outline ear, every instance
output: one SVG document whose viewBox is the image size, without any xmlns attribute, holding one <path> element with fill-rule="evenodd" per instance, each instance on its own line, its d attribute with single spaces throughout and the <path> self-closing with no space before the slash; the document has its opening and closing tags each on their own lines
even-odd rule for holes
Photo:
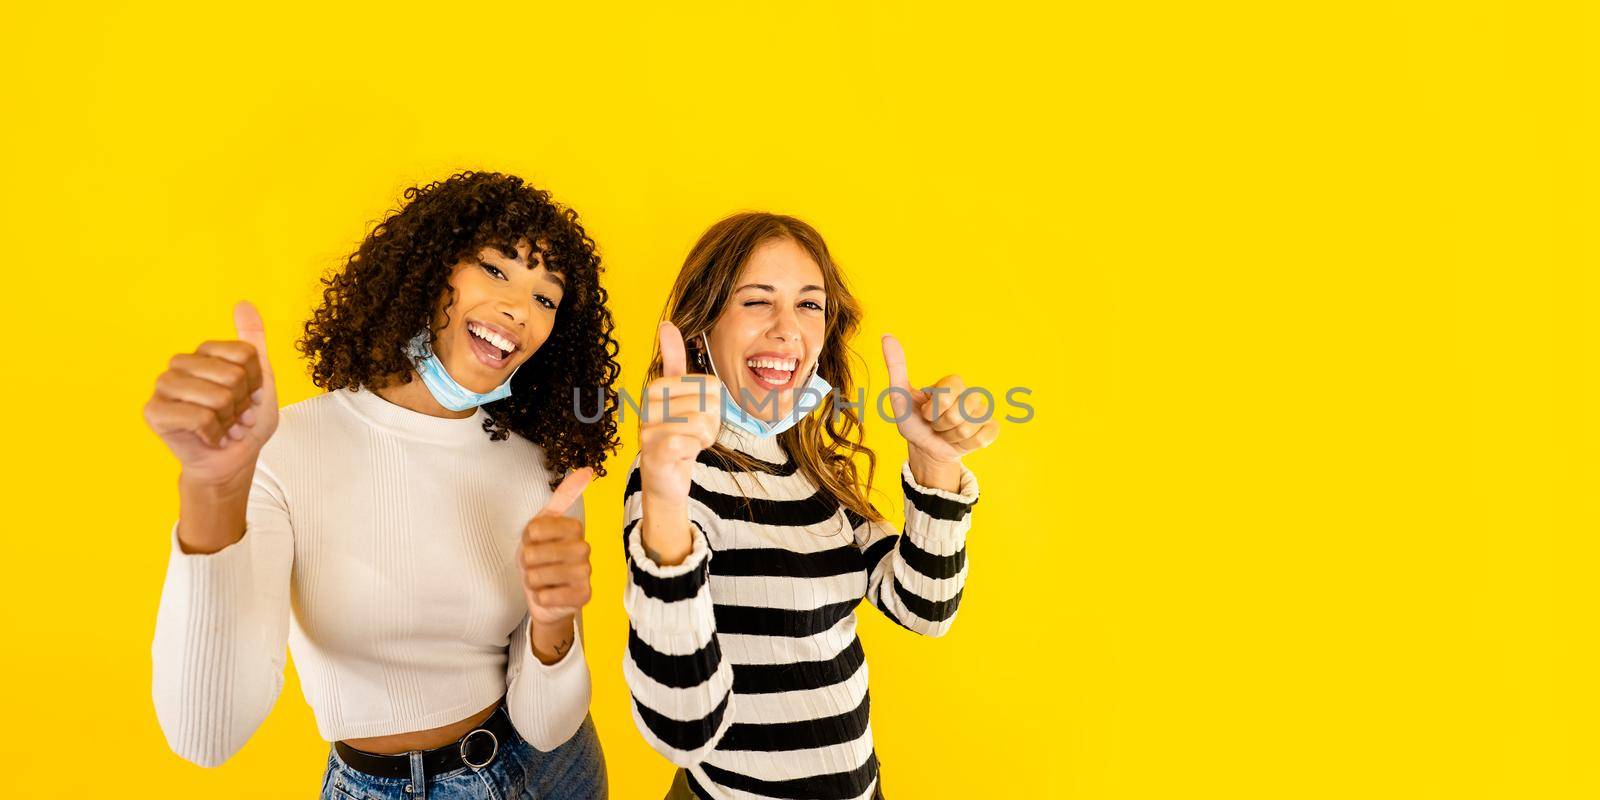
<svg viewBox="0 0 1600 800">
<path fill-rule="evenodd" d="M 706 359 L 705 354 L 700 345 L 700 338 L 697 336 L 685 342 L 687 354 L 693 365 L 698 369 L 702 371 L 707 371 Z"/>
</svg>

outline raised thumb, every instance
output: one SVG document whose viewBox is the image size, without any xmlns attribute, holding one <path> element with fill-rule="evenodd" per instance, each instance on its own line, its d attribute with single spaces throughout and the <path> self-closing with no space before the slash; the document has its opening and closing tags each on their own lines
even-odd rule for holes
<svg viewBox="0 0 1600 800">
<path fill-rule="evenodd" d="M 254 305 L 248 301 L 240 301 L 234 307 L 233 314 L 236 333 L 239 339 L 252 345 L 256 352 L 263 377 L 263 385 L 271 385 L 272 377 L 272 370 L 268 356 L 266 337 L 262 317 Z"/>
<path fill-rule="evenodd" d="M 684 342 L 681 332 L 670 322 L 662 322 L 658 330 L 663 372 L 663 377 L 679 377 L 686 375 L 686 355 Z"/>
</svg>

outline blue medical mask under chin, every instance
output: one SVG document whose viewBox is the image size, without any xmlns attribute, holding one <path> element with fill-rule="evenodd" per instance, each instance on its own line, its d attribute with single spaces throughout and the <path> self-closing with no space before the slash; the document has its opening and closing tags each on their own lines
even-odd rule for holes
<svg viewBox="0 0 1600 800">
<path fill-rule="evenodd" d="M 804 386 L 796 391 L 796 396 L 789 413 L 776 421 L 768 422 L 746 412 L 738 403 L 725 382 L 722 393 L 722 421 L 759 438 L 772 437 L 793 426 L 819 406 L 831 391 L 832 387 L 818 375 L 814 365 L 811 376 Z M 707 362 L 710 366 L 714 376 L 722 380 L 710 355 L 709 341 L 703 332 L 701 337 Z"/>
<path fill-rule="evenodd" d="M 411 340 L 407 349 L 425 386 L 436 401 L 445 408 L 457 412 L 464 411 L 508 397 L 511 393 L 511 378 L 522 365 L 518 365 L 503 383 L 486 393 L 475 392 L 463 386 L 451 377 L 441 361 L 427 344 L 428 331 L 424 330 Z"/>
</svg>

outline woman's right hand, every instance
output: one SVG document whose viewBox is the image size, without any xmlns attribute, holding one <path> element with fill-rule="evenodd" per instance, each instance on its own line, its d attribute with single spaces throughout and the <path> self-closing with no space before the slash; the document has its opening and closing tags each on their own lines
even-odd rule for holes
<svg viewBox="0 0 1600 800">
<path fill-rule="evenodd" d="M 694 463 L 699 452 L 715 442 L 721 423 L 720 415 L 722 383 L 711 375 L 686 375 L 686 355 L 682 335 L 671 322 L 663 322 L 658 330 L 664 375 L 650 382 L 642 409 L 640 474 L 646 522 L 644 532 L 647 548 L 671 559 L 687 555 L 689 542 L 686 509 Z M 663 517 L 674 519 L 672 541 L 650 542 Z M 681 525 L 675 523 L 680 517 L 686 521 Z"/>
<path fill-rule="evenodd" d="M 278 407 L 272 369 L 268 360 L 262 319 L 253 305 L 242 300 L 233 310 L 238 340 L 204 342 L 193 352 L 173 355 L 168 369 L 157 378 L 153 394 L 144 407 L 144 419 L 181 462 L 183 483 L 201 486 L 247 486 L 252 479 L 258 455 L 278 426 Z"/>
</svg>

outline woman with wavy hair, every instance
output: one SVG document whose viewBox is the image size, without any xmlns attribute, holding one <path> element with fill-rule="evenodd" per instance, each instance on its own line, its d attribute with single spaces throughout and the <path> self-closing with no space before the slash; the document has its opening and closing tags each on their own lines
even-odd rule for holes
<svg viewBox="0 0 1600 800">
<path fill-rule="evenodd" d="M 234 309 L 238 341 L 211 341 L 173 357 L 145 408 L 146 421 L 180 460 L 179 504 L 152 648 L 154 707 L 171 748 L 197 765 L 217 766 L 238 751 L 267 715 L 283 684 L 287 643 L 321 735 L 332 743 L 321 788 L 324 798 L 603 797 L 607 783 L 599 743 L 587 714 L 590 686 L 578 610 L 591 596 L 580 491 L 617 444 L 612 385 L 619 371 L 597 250 L 574 213 L 514 176 L 469 172 L 405 191 L 406 203 L 375 227 L 340 270 L 325 278 L 322 300 L 297 342 L 323 395 L 279 409 L 260 316 L 248 302 Z M 604 413 L 594 424 L 578 421 L 573 397 L 599 386 Z"/>
<path fill-rule="evenodd" d="M 966 574 L 965 540 L 979 486 L 961 458 L 995 440 L 998 430 L 986 392 L 967 392 L 954 374 L 926 390 L 910 388 L 903 351 L 894 337 L 883 337 L 895 417 L 909 454 L 900 476 L 906 502 L 904 533 L 896 535 L 869 501 L 875 454 L 864 446 L 847 349 L 862 314 L 817 230 L 793 217 L 747 212 L 716 223 L 693 247 L 671 291 L 641 415 L 640 450 L 625 492 L 626 608 L 631 624 L 624 668 L 636 723 L 649 744 L 681 768 L 667 798 L 865 798 L 882 796 L 868 713 L 867 669 L 852 610 L 864 597 L 895 623 L 922 635 L 941 636 L 953 622 Z"/>
</svg>

